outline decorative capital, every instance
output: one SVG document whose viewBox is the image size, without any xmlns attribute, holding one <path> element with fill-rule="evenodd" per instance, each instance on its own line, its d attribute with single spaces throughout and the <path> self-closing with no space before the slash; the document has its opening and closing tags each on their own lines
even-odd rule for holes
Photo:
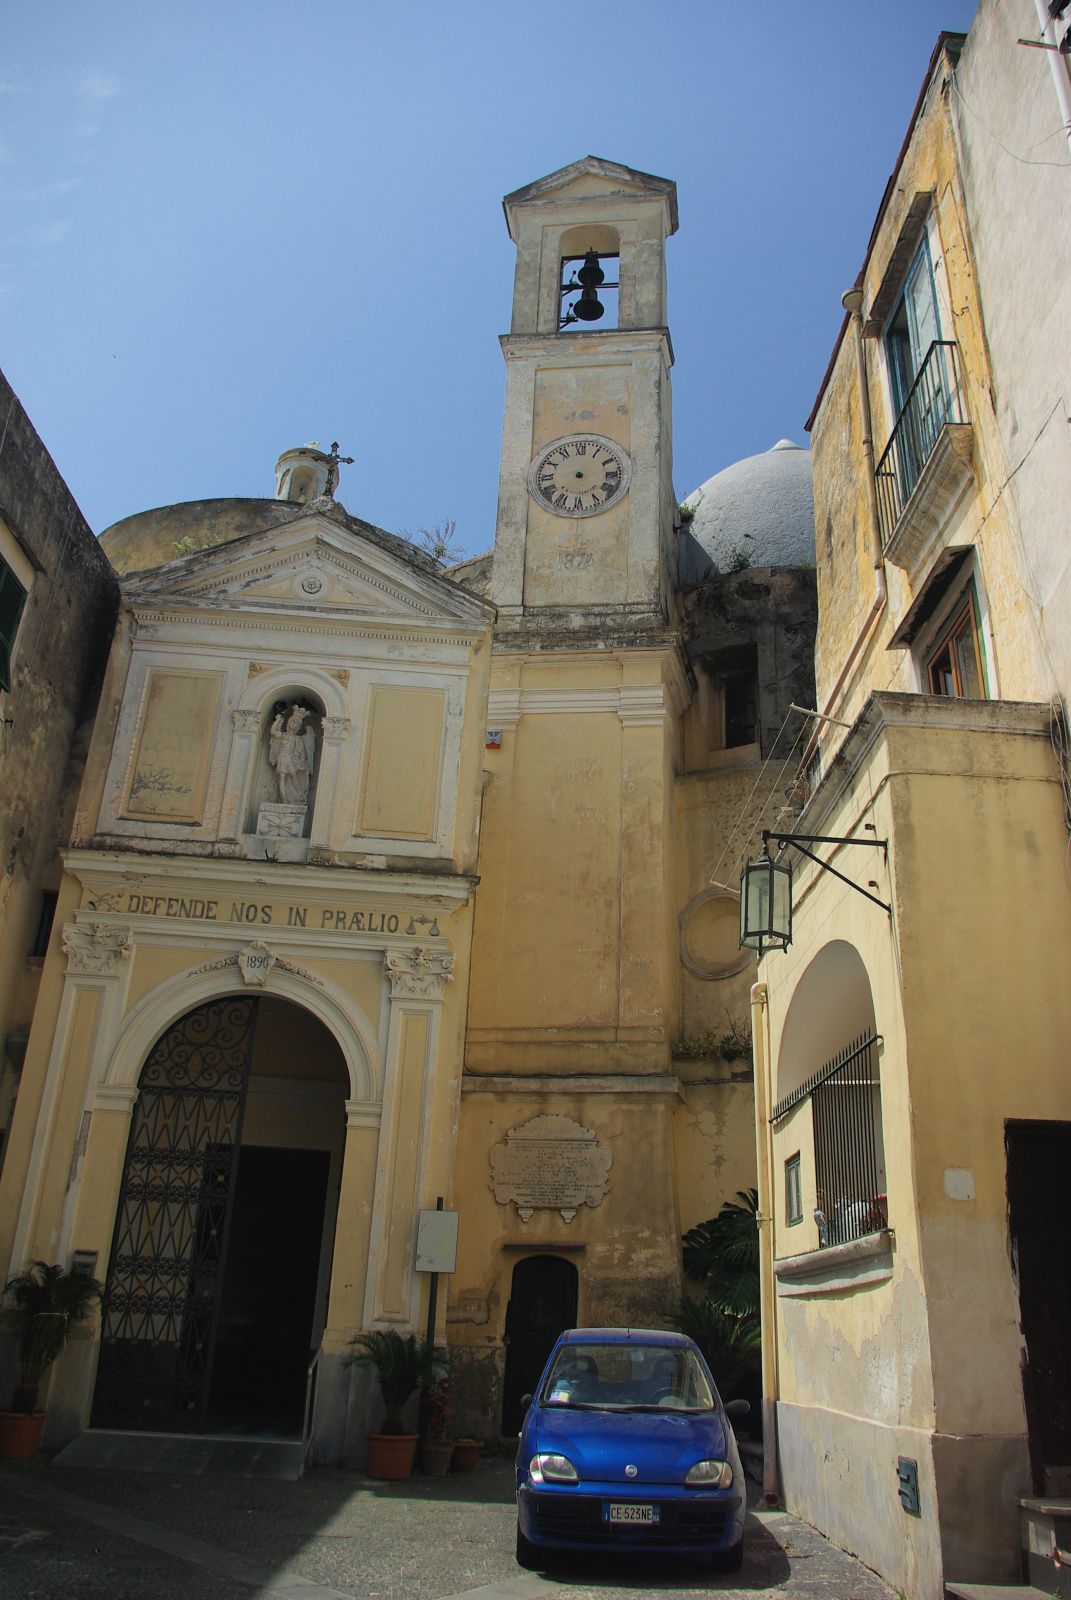
<svg viewBox="0 0 1071 1600">
<path fill-rule="evenodd" d="M 391 997 L 443 1000 L 446 982 L 452 981 L 455 958 L 452 951 L 432 950 L 424 945 L 405 948 L 389 947 L 384 955 L 385 967 L 391 986 Z"/>
<path fill-rule="evenodd" d="M 323 736 L 325 740 L 341 740 L 348 736 L 352 729 L 352 720 L 346 717 L 324 716 L 321 721 Z"/>
<path fill-rule="evenodd" d="M 64 927 L 62 937 L 63 946 L 68 958 L 67 972 L 73 975 L 90 975 L 114 977 L 118 973 L 121 959 L 129 955 L 132 944 L 131 930 L 94 922 L 81 924 L 70 924 Z"/>
<path fill-rule="evenodd" d="M 249 709 L 234 709 L 232 713 L 233 726 L 238 734 L 253 735 L 258 734 L 260 727 L 260 711 Z"/>
</svg>

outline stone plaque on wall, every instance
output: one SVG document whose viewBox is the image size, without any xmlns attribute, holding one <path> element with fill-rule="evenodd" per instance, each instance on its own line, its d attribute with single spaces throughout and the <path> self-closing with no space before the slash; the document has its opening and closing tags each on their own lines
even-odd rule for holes
<svg viewBox="0 0 1071 1600">
<path fill-rule="evenodd" d="M 490 1154 L 491 1182 L 496 1201 L 501 1204 L 516 1203 L 521 1220 L 527 1221 L 536 1209 L 557 1209 L 565 1221 L 571 1221 L 580 1205 L 598 1205 L 609 1189 L 608 1174 L 613 1159 L 612 1150 L 600 1144 L 596 1132 L 562 1115 L 542 1115 L 507 1131 L 505 1141 L 494 1146 Z"/>
</svg>

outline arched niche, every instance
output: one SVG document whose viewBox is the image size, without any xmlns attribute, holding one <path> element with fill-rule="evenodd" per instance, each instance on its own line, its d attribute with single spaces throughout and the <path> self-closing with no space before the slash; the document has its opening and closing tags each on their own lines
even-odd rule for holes
<svg viewBox="0 0 1071 1600">
<path fill-rule="evenodd" d="M 271 730 L 276 718 L 280 716 L 285 720 L 296 705 L 309 713 L 304 726 L 311 732 L 311 775 L 301 837 L 310 836 L 323 748 L 323 718 L 327 714 L 324 700 L 313 691 L 297 683 L 276 687 L 260 704 L 260 724 L 256 757 L 246 819 L 245 832 L 257 833 L 259 813 L 264 805 L 278 800 L 275 772 L 270 760 Z"/>
<path fill-rule="evenodd" d="M 786 1015 L 778 1060 L 776 1100 L 780 1102 L 840 1052 L 848 1042 L 877 1032 L 872 989 L 862 956 L 848 941 L 835 940 L 826 945 L 813 959 L 797 985 Z"/>
</svg>

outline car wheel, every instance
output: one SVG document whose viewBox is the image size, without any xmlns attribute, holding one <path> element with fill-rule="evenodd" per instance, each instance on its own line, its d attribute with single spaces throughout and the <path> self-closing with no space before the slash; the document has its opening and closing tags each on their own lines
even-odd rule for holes
<svg viewBox="0 0 1071 1600">
<path fill-rule="evenodd" d="M 734 1546 L 727 1550 L 715 1552 L 712 1557 L 712 1567 L 717 1572 L 735 1572 L 740 1570 L 743 1561 L 744 1545 L 742 1537 Z"/>
<path fill-rule="evenodd" d="M 518 1565 L 525 1570 L 537 1570 L 540 1565 L 540 1559 L 536 1547 L 523 1533 L 518 1523 L 516 1535 L 516 1560 Z"/>
</svg>

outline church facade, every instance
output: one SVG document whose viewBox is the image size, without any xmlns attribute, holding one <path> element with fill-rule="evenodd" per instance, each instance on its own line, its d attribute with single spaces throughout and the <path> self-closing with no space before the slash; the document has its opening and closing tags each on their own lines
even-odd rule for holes
<svg viewBox="0 0 1071 1600">
<path fill-rule="evenodd" d="M 682 510 L 674 490 L 664 242 L 677 228 L 674 184 L 591 156 L 506 197 L 517 264 L 494 552 L 452 570 L 337 504 L 338 452 L 287 451 L 272 500 L 197 501 L 127 517 L 100 540 L 122 580 L 121 610 L 74 821 L 0 1187 L 0 1253 L 15 1271 L 34 1258 L 81 1263 L 107 1283 L 101 1321 L 73 1339 L 48 1396 L 49 1445 L 83 1436 L 268 1434 L 298 1439 L 314 1460 L 363 1463 L 365 1429 L 378 1420 L 369 1374 L 348 1362 L 350 1340 L 363 1329 L 432 1330 L 453 1354 L 459 1429 L 491 1438 L 515 1431 L 521 1401 L 557 1332 L 572 1323 L 665 1324 L 681 1294 L 680 1234 L 755 1180 L 755 1150 L 748 1022 L 753 959 L 737 949 L 734 871 L 757 822 L 757 780 L 790 773 L 790 703 L 811 704 L 814 601 L 809 455 L 786 442 L 709 480 Z M 459 1219 L 456 1264 L 436 1302 L 416 1254 L 418 1216 L 440 1202 Z M 587 317 L 601 292 L 604 325 Z"/>
</svg>

